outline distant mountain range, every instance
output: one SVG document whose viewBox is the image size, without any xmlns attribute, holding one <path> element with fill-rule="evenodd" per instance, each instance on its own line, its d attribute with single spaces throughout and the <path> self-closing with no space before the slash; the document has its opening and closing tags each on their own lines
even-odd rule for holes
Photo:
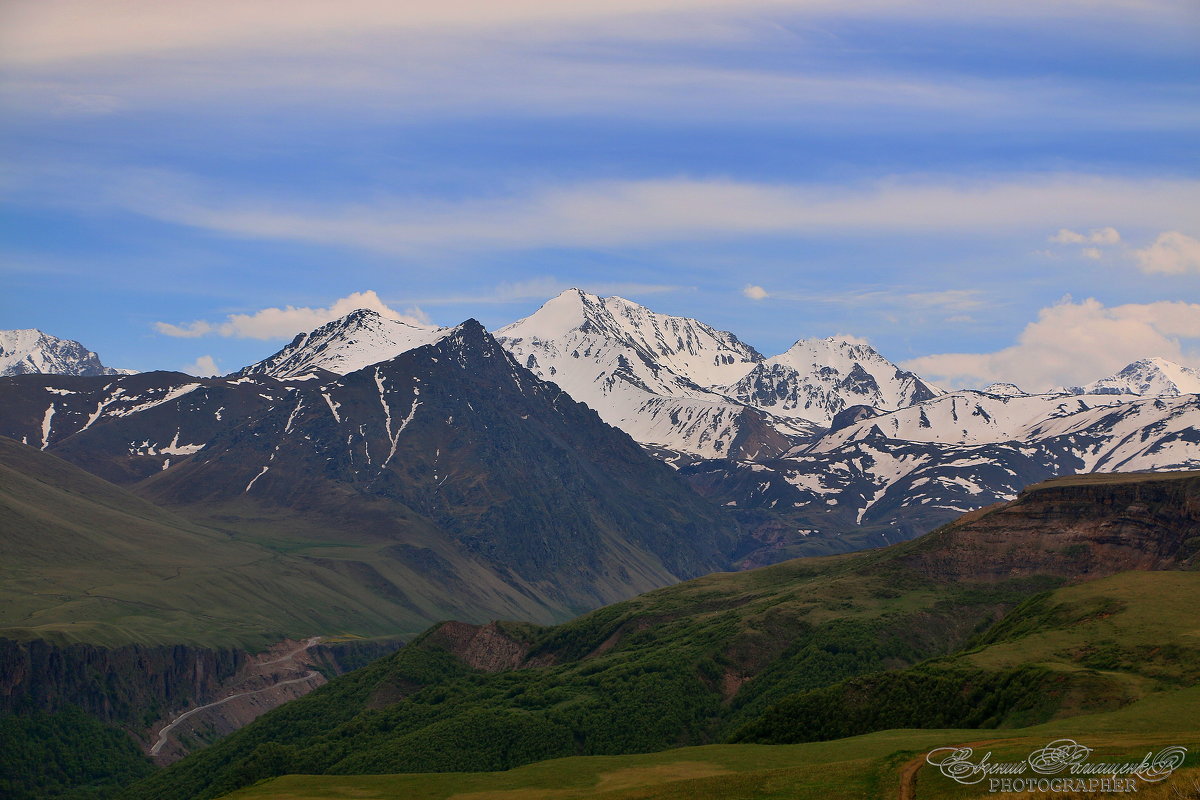
<svg viewBox="0 0 1200 800">
<path fill-rule="evenodd" d="M 546 392 L 563 391 L 666 463 L 742 530 L 737 537 L 700 506 L 688 506 L 711 532 L 685 546 L 695 559 L 638 544 L 634 560 L 578 596 L 559 598 L 572 607 L 726 564 L 746 567 L 794 556 L 851 550 L 911 538 L 974 508 L 1013 498 L 1025 485 L 1057 475 L 1095 471 L 1176 470 L 1200 467 L 1200 373 L 1162 358 L 1147 358 L 1085 386 L 1032 395 L 1010 383 L 950 392 L 894 365 L 866 343 L 834 337 L 801 341 L 769 359 L 735 336 L 692 319 L 663 315 L 620 297 L 599 297 L 573 288 L 551 299 L 533 314 L 488 334 L 474 322 L 453 328 L 414 324 L 362 309 L 303 334 L 275 354 L 222 379 L 196 379 L 177 373 L 150 373 L 106 381 L 90 378 L 12 378 L 0 386 L 0 433 L 64 457 L 102 477 L 171 503 L 229 502 L 238 493 L 283 507 L 336 507 L 330 499 L 349 486 L 358 496 L 400 502 L 471 551 L 511 568 L 538 548 L 534 531 L 519 549 L 478 532 L 498 524 L 515 536 L 529 514 L 555 543 L 542 557 L 561 568 L 602 540 L 617 518 L 591 522 L 592 545 L 566 546 L 545 508 L 548 473 L 527 484 L 520 476 L 543 470 L 551 442 L 571 440 L 557 416 L 562 409 Z M 0 341 L 27 343 L 19 362 L 46 372 L 83 372 L 82 361 L 51 357 L 62 341 L 9 332 Z M 446 459 L 488 459 L 488 466 L 457 469 L 489 476 L 478 492 L 455 495 Z M 580 417 L 571 423 L 581 440 L 604 438 Z M 449 394 L 465 372 L 492 377 L 492 391 L 479 379 Z M 581 477 L 579 484 L 603 495 L 607 481 Z M 495 421 L 470 429 L 467 420 L 488 417 Z M 440 413 L 444 429 L 434 434 L 431 421 Z M 571 470 L 551 481 L 566 486 Z"/>
</svg>

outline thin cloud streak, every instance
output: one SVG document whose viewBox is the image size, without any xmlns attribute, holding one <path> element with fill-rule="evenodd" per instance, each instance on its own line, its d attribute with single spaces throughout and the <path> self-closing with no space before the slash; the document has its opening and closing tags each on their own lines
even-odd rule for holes
<svg viewBox="0 0 1200 800">
<path fill-rule="evenodd" d="M 337 42 L 382 34 L 464 35 L 493 39 L 503 35 L 548 39 L 563 38 L 564 31 L 619 32 L 642 38 L 674 38 L 725 33 L 721 19 L 778 17 L 820 19 L 830 16 L 903 21 L 922 19 L 954 21 L 984 16 L 997 21 L 1135 18 L 1138 22 L 1177 23 L 1194 18 L 1194 9 L 1184 0 L 1041 0 L 1021 3 L 1010 0 L 980 0 L 965 8 L 933 0 L 898 3 L 885 0 L 865 0 L 852 4 L 827 0 L 592 0 L 565 3 L 560 0 L 443 0 L 437 3 L 378 0 L 342 0 L 334 5 L 321 0 L 248 0 L 232 4 L 206 0 L 137 0 L 100 4 L 86 0 L 8 0 L 0 35 L 0 60 L 25 65 L 138 57 L 170 51 L 193 57 L 198 53 L 268 46 L 309 53 Z"/>
<path fill-rule="evenodd" d="M 292 337 L 298 333 L 309 331 L 359 309 L 373 310 L 385 317 L 417 325 L 429 325 L 428 317 L 418 307 L 408 308 L 402 313 L 390 307 L 372 289 L 361 292 L 356 292 L 336 300 L 327 307 L 300 307 L 292 306 L 264 308 L 254 312 L 229 314 L 224 321 L 214 323 L 202 319 L 179 325 L 157 321 L 153 326 L 158 333 L 174 338 L 196 338 L 216 335 L 224 337 L 266 340 Z"/>
<path fill-rule="evenodd" d="M 565 282 L 553 277 L 543 277 L 514 282 L 502 282 L 489 291 L 484 291 L 416 298 L 412 302 L 424 306 L 468 304 L 504 304 L 535 300 L 545 300 L 571 288 L 578 288 L 596 295 L 621 295 L 638 296 L 687 291 L 693 291 L 695 287 L 667 284 L 655 284 L 631 282 Z"/>
<path fill-rule="evenodd" d="M 1009 177 L 971 183 L 927 178 L 891 179 L 856 189 L 819 185 L 773 185 L 730 181 L 677 179 L 594 183 L 537 190 L 521 196 L 438 203 L 396 199 L 361 205 L 291 208 L 266 200 L 188 196 L 186 183 L 157 182 L 152 188 L 132 184 L 109 194 L 108 204 L 151 218 L 237 237 L 305 242 L 395 253 L 429 250 L 514 249 L 652 244 L 674 241 L 881 232 L 920 235 L 939 233 L 1041 229 L 1049 218 L 1071 225 L 1110 221 L 1123 226 L 1181 227 L 1200 210 L 1200 179 L 1146 180 L 1076 175 Z"/>
<path fill-rule="evenodd" d="M 886 69 L 842 72 L 835 59 L 777 69 L 719 66 L 697 53 L 697 45 L 719 43 L 750 52 L 773 42 L 773 17 L 891 20 L 963 20 L 951 4 L 872 2 L 850 5 L 823 0 L 663 0 L 569 3 L 528 0 L 504 4 L 475 0 L 430 4 L 353 0 L 333 5 L 323 2 L 154 3 L 132 0 L 119 5 L 43 0 L 11 3 L 0 31 L 1 96 L 10 113 L 26 116 L 81 117 L 164 108 L 188 115 L 198 107 L 227 114 L 344 109 L 359 118 L 502 114 L 597 115 L 617 112 L 661 119 L 710 118 L 714 107 L 739 120 L 810 120 L 821 110 L 824 124 L 855 125 L 884 113 L 897 125 L 986 127 L 1018 119 L 1026 126 L 1059 129 L 1064 122 L 1112 130 L 1191 127 L 1200 121 L 1187 89 L 1141 86 L 1114 98 L 1112 88 L 1075 80 L 985 78 L 962 73 L 939 76 Z M 1049 0 L 1016 10 L 1008 3 L 971 4 L 972 13 L 1027 25 L 1045 17 L 1097 24 L 1108 12 L 1112 30 L 1155 21 L 1159 27 L 1188 11 L 1178 2 L 1145 3 L 1135 11 L 1128 3 Z M 645 58 L 649 50 L 683 42 L 670 58 Z"/>
</svg>

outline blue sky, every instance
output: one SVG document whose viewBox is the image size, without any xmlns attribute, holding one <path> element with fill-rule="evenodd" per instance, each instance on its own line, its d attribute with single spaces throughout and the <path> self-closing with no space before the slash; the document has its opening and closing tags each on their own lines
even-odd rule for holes
<svg viewBox="0 0 1200 800">
<path fill-rule="evenodd" d="M 11 0 L 0 8 L 0 279 L 0 328 L 34 327 L 83 342 L 117 367 L 232 370 L 271 353 L 296 331 L 345 307 L 349 297 L 445 325 L 473 316 L 493 328 L 527 314 L 568 285 L 621 296 L 733 331 L 768 355 L 804 336 L 866 336 L 882 353 L 950 386 L 1010 379 L 1032 388 L 1092 380 L 1138 357 L 1158 355 L 1200 367 L 1200 9 L 1192 0 L 1053 0 L 973 3 L 716 0 L 440 2 Z"/>
</svg>

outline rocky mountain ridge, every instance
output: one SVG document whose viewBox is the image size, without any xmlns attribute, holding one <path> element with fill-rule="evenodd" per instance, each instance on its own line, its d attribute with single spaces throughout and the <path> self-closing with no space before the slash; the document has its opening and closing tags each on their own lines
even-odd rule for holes
<svg viewBox="0 0 1200 800">
<path fill-rule="evenodd" d="M 110 368 L 101 363 L 97 354 L 89 350 L 77 341 L 61 339 L 35 329 L 17 329 L 13 330 L 0 330 L 0 377 L 29 374 L 53 374 L 85 376 L 135 374 L 132 370 Z"/>
</svg>

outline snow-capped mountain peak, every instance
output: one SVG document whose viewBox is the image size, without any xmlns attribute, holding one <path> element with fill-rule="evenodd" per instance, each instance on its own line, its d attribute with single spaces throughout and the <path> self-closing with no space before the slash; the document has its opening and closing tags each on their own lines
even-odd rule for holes
<svg viewBox="0 0 1200 800">
<path fill-rule="evenodd" d="M 96 353 L 89 350 L 77 341 L 60 339 L 36 329 L 18 329 L 14 330 L 0 330 L 0 376 L 28 374 L 51 374 L 85 376 L 135 374 L 136 371 L 106 367 L 100 361 Z"/>
<path fill-rule="evenodd" d="M 325 370 L 338 374 L 346 374 L 370 365 L 393 358 L 402 353 L 439 340 L 452 329 L 389 318 L 369 309 L 358 309 L 311 332 L 298 334 L 292 342 L 270 357 L 238 372 L 238 376 L 265 375 L 282 379 L 300 377 L 318 370 Z"/>
<path fill-rule="evenodd" d="M 942 390 L 893 364 L 867 344 L 836 337 L 801 339 L 785 352 L 764 361 L 726 390 L 729 395 L 743 402 L 779 415 L 799 418 L 826 425 L 843 409 L 855 405 L 865 405 L 886 411 L 906 407 L 942 394 Z"/>
<path fill-rule="evenodd" d="M 533 314 L 496 331 L 496 337 L 516 360 L 542 378 L 556 383 L 576 399 L 596 410 L 604 421 L 629 433 L 635 440 L 659 452 L 714 458 L 783 451 L 790 437 L 812 435 L 812 426 L 795 420 L 771 420 L 711 388 L 737 379 L 763 360 L 761 354 L 732 335 L 692 319 L 660 314 L 621 297 L 601 297 L 573 288 L 548 301 Z"/>
<path fill-rule="evenodd" d="M 1178 396 L 1184 394 L 1200 393 L 1200 372 L 1161 357 L 1154 357 L 1139 360 L 1128 365 L 1114 375 L 1098 380 L 1081 388 L 1083 394 L 1121 394 L 1145 396 Z"/>
<path fill-rule="evenodd" d="M 730 333 L 717 330 L 697 320 L 657 313 L 621 297 L 601 297 L 576 289 L 570 289 L 549 300 L 533 314 L 496 331 L 497 337 L 516 348 L 525 343 L 571 340 L 598 339 L 617 343 L 637 354 L 640 360 L 670 369 L 674 374 L 703 387 L 722 385 L 741 376 L 762 359 L 762 355 Z"/>
</svg>

